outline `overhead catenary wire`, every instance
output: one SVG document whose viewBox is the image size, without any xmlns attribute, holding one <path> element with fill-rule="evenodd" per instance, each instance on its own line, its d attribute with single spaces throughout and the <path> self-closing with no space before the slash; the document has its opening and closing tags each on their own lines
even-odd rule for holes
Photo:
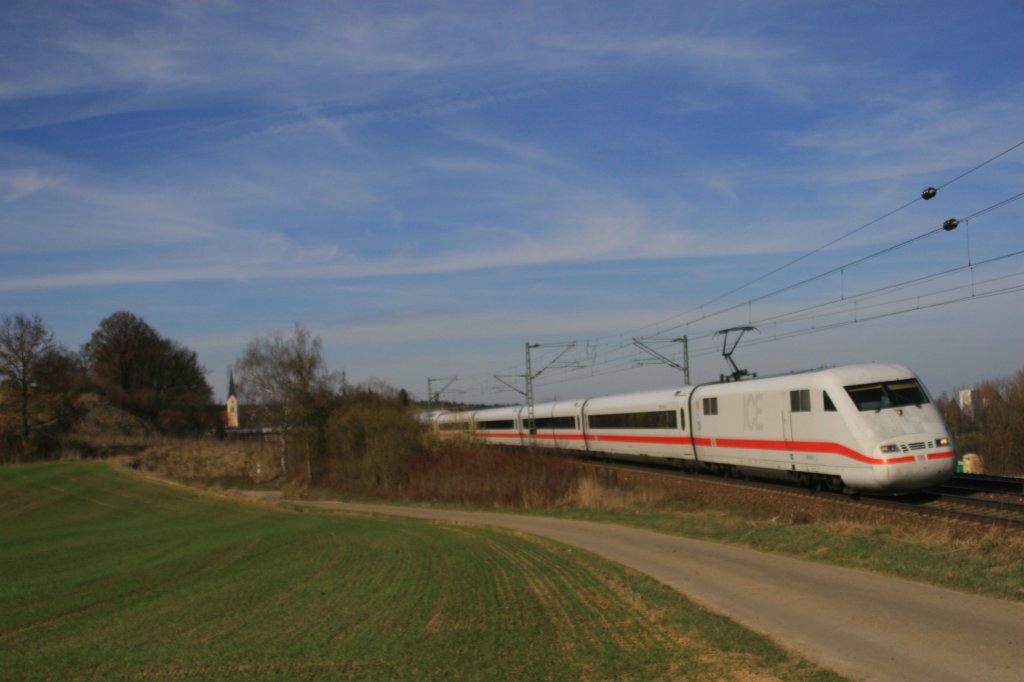
<svg viewBox="0 0 1024 682">
<path fill-rule="evenodd" d="M 963 218 L 959 219 L 960 222 L 968 222 L 972 220 L 1024 198 L 1024 192 L 1021 192 L 1004 200 L 980 210 Z"/>
<path fill-rule="evenodd" d="M 786 263 L 748 281 L 743 284 L 683 312 L 642 328 L 657 327 L 710 306 L 806 259 L 902 211 L 919 201 L 926 200 L 924 193 L 887 212 L 801 255 Z M 1023 139 L 984 161 L 935 187 L 927 188 L 934 191 L 929 198 L 933 197 L 938 191 L 947 187 L 1024 145 Z M 703 313 L 700 319 L 705 319 Z"/>
<path fill-rule="evenodd" d="M 833 305 L 837 303 L 856 308 L 856 313 L 851 319 L 839 320 L 822 324 L 821 320 L 843 314 L 843 311 L 825 311 L 799 318 L 791 318 L 789 322 L 813 322 L 810 326 L 769 334 L 764 338 L 751 340 L 747 345 L 754 346 L 803 336 L 910 313 L 973 300 L 980 300 L 1024 291 L 1024 283 L 1010 285 L 988 291 L 977 291 L 979 287 L 1013 277 L 1024 277 L 1024 271 L 921 294 L 864 305 L 863 300 L 877 296 L 879 292 L 872 292 L 824 304 Z M 634 370 L 638 363 L 635 353 L 631 359 L 620 354 L 613 358 L 594 365 L 587 377 L 598 378 Z M 690 359 L 719 355 L 720 350 L 717 344 L 691 345 Z M 577 378 L 569 372 L 550 375 L 547 380 L 537 384 L 537 389 L 547 389 Z M 1013 256 L 1024 255 L 1024 250 L 967 266 L 954 269 L 948 273 L 933 274 L 932 278 L 972 269 Z M 709 331 L 690 337 L 697 342 L 704 341 L 709 342 L 716 332 Z M 773 324 L 776 320 L 766 318 L 753 320 L 755 325 Z M 946 293 L 957 294 L 937 301 L 926 300 Z M 884 288 L 898 290 L 906 285 L 902 284 Z M 887 310 L 897 304 L 897 309 Z M 877 309 L 883 312 L 870 312 Z"/>
<path fill-rule="evenodd" d="M 907 246 L 929 236 L 946 231 L 942 226 L 877 251 L 796 283 L 705 316 L 698 321 L 759 302 L 830 275 L 842 272 L 899 248 Z M 884 292 L 904 288 L 942 276 L 997 262 L 1022 253 L 1017 251 L 980 262 L 937 273 L 933 273 L 861 294 L 816 305 L 811 308 L 845 302 L 848 305 L 868 296 L 876 296 Z M 977 218 L 1024 197 L 1024 192 L 979 210 L 965 217 L 963 222 Z M 690 336 L 694 340 L 714 336 L 712 331 L 702 335 Z M 1011 287 L 994 294 L 987 294 L 983 297 L 1000 293 L 1014 293 L 1018 288 Z M 696 350 L 691 354 L 695 357 L 703 354 L 700 350 Z M 969 300 L 970 295 L 955 300 Z M 904 312 L 909 312 L 918 308 L 911 307 Z M 784 315 L 769 319 L 783 319 Z M 764 320 L 753 320 L 757 325 Z M 712 348 L 710 352 L 718 352 Z M 871 318 L 861 318 L 865 321 Z M 793 312 L 786 315 L 792 316 Z"/>
<path fill-rule="evenodd" d="M 843 320 L 769 335 L 764 338 L 751 340 L 746 346 L 754 346 L 842 328 L 849 326 L 883 319 L 913 312 L 921 311 L 973 300 L 979 300 L 1013 293 L 1024 292 L 1024 283 L 1018 283 L 989 291 L 979 292 L 973 290 L 973 285 L 963 285 L 932 293 L 932 297 L 939 293 L 951 292 L 971 288 L 971 292 L 937 301 L 922 302 L 922 296 L 914 296 L 895 301 L 888 301 L 878 306 L 899 303 L 914 302 L 898 309 L 866 315 L 860 314 L 854 319 Z M 715 344 L 691 352 L 691 358 L 713 356 L 720 354 L 720 348 Z M 601 377 L 632 370 L 636 366 L 627 364 L 610 367 L 593 375 Z M 550 377 L 549 380 L 538 384 L 536 388 L 546 388 L 567 382 L 568 377 Z M 977 286 L 998 281 L 1012 277 L 1024 277 L 1024 271 L 978 282 Z M 871 310 L 873 306 L 861 307 L 861 312 Z M 708 333 L 706 337 L 712 337 L 714 333 Z"/>
<path fill-rule="evenodd" d="M 967 170 L 958 175 L 946 182 L 940 185 L 935 189 L 939 190 L 952 184 L 969 175 L 1020 147 L 1024 146 L 1024 139 L 1005 149 L 994 156 Z"/>
<path fill-rule="evenodd" d="M 794 315 L 800 315 L 838 305 L 846 305 L 861 300 L 874 298 L 898 289 L 908 288 L 927 282 L 961 273 L 970 269 L 993 264 L 1017 256 L 1024 255 L 1024 249 L 994 257 L 975 263 L 970 263 L 945 270 L 914 278 L 840 298 L 807 306 L 791 311 L 758 319 L 756 323 L 761 324 L 792 320 Z"/>
<path fill-rule="evenodd" d="M 966 289 L 974 291 L 979 287 L 1012 278 L 1024 278 L 1024 270 L 1007 275 L 1002 275 L 923 293 L 905 296 L 901 298 L 887 299 L 872 303 L 867 303 L 878 296 L 868 296 L 832 302 L 824 305 L 836 308 L 820 310 L 813 315 L 791 316 L 759 319 L 755 321 L 758 325 L 803 322 L 810 321 L 814 322 L 826 318 L 849 314 L 849 308 L 856 306 L 856 313 L 859 315 L 866 311 L 905 303 L 911 301 L 921 301 L 925 299 Z M 954 271 L 961 272 L 970 268 L 966 267 Z M 1024 251 L 1020 251 L 1015 255 L 1021 255 Z M 834 305 L 839 303 L 842 307 Z"/>
<path fill-rule="evenodd" d="M 840 265 L 823 272 L 744 301 L 711 313 L 705 313 L 689 322 L 691 323 L 701 321 L 757 303 L 816 281 L 837 273 L 843 272 L 931 236 L 950 231 L 947 221 L 944 225 L 919 234 L 915 236 Z M 968 222 L 1000 208 L 1004 207 L 1024 197 L 1024 191 L 973 213 L 956 221 L 958 223 Z M 669 327 L 662 330 L 670 332 L 684 325 L 679 325 L 675 327 Z"/>
<path fill-rule="evenodd" d="M 838 273 L 844 273 L 855 267 L 931 236 L 939 234 L 950 229 L 946 225 L 930 230 L 834 267 L 830 269 L 776 289 L 761 295 L 709 313 L 702 312 L 701 316 L 695 318 L 680 326 L 663 328 L 661 332 L 672 332 L 686 325 L 704 321 L 711 318 L 763 301 Z M 1024 197 L 1024 192 L 980 210 L 964 218 L 960 222 L 966 222 Z"/>
<path fill-rule="evenodd" d="M 773 341 L 791 338 L 877 320 L 917 311 L 925 310 L 967 301 L 973 299 L 981 299 L 1024 291 L 1024 283 L 986 292 L 978 293 L 974 292 L 953 298 L 925 304 L 920 304 L 882 313 L 810 328 L 796 330 L 777 335 L 769 339 L 757 339 L 747 345 L 753 346 Z"/>
</svg>

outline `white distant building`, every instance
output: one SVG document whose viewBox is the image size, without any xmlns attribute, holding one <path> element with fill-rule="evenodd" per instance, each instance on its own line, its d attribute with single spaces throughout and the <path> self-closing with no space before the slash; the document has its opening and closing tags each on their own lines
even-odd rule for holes
<svg viewBox="0 0 1024 682">
<path fill-rule="evenodd" d="M 974 402 L 974 391 L 971 389 L 963 389 L 959 391 L 958 398 L 958 402 L 961 413 L 968 416 L 973 416 Z"/>
</svg>

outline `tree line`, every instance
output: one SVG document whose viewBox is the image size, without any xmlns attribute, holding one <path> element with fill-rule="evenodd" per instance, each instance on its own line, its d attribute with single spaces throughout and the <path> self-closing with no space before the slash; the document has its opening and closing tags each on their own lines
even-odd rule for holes
<svg viewBox="0 0 1024 682">
<path fill-rule="evenodd" d="M 87 392 L 101 395 L 114 406 L 140 418 L 164 435 L 185 435 L 202 433 L 216 426 L 217 415 L 211 410 L 213 393 L 195 353 L 174 340 L 163 337 L 140 317 L 122 310 L 102 320 L 87 342 L 75 351 L 59 343 L 39 315 L 4 315 L 0 320 L 0 455 L 5 462 L 58 457 L 63 439 L 72 430 L 81 413 L 79 397 Z"/>
<path fill-rule="evenodd" d="M 956 443 L 958 455 L 976 453 L 982 456 L 985 474 L 1016 476 L 1024 476 L 1024 367 L 1012 377 L 980 383 L 974 387 L 970 404 L 961 409 L 959 401 L 942 396 L 937 402 Z"/>
<path fill-rule="evenodd" d="M 180 437 L 215 434 L 221 426 L 219 409 L 196 353 L 176 341 L 162 336 L 139 316 L 121 310 L 102 320 L 87 342 L 76 351 L 62 346 L 39 315 L 4 315 L 0 321 L 0 462 L 18 462 L 60 457 L 83 412 L 83 394 L 97 394 L 113 406 L 143 421 L 156 435 Z M 233 367 L 237 391 L 249 425 L 270 428 L 280 444 L 279 461 L 281 476 L 313 484 L 335 481 L 366 482 L 367 486 L 388 488 L 401 484 L 408 458 L 423 451 L 423 430 L 415 418 L 409 395 L 378 380 L 352 386 L 344 373 L 330 370 L 324 361 L 322 341 L 297 323 L 290 334 L 278 332 L 252 338 Z"/>
</svg>

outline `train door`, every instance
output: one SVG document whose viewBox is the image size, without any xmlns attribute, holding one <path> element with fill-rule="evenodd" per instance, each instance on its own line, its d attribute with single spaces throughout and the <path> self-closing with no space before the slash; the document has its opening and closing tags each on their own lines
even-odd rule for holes
<svg viewBox="0 0 1024 682">
<path fill-rule="evenodd" d="M 588 453 L 591 451 L 588 435 L 588 427 L 586 407 L 587 403 L 592 399 L 588 398 L 579 403 L 577 414 L 578 427 L 582 441 L 582 450 Z"/>
<path fill-rule="evenodd" d="M 526 418 L 524 412 L 525 408 L 519 405 L 514 414 L 514 424 L 518 426 L 517 431 L 520 446 L 525 446 L 529 444 L 525 432 L 525 424 Z"/>
<path fill-rule="evenodd" d="M 795 440 L 793 432 L 793 427 L 792 408 L 789 400 L 782 400 L 782 407 L 781 415 L 782 423 L 782 433 L 784 442 L 788 444 Z"/>
<path fill-rule="evenodd" d="M 795 461 L 795 453 L 793 449 L 793 442 L 795 439 L 793 417 L 793 412 L 789 398 L 786 394 L 780 393 L 777 398 L 781 408 L 782 431 L 783 445 L 785 449 L 780 454 L 786 464 L 791 472 L 795 472 L 797 468 Z"/>
<path fill-rule="evenodd" d="M 808 419 L 811 411 L 811 398 L 809 389 L 789 390 L 788 401 L 784 399 L 784 418 L 789 425 L 784 427 L 787 431 L 786 440 L 791 442 L 796 440 L 798 435 L 807 436 Z M 801 434 L 797 434 L 798 429 Z"/>
</svg>

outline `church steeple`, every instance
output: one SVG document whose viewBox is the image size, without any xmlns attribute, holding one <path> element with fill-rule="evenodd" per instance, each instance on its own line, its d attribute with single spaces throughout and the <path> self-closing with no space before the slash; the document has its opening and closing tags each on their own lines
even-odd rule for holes
<svg viewBox="0 0 1024 682">
<path fill-rule="evenodd" d="M 227 408 L 227 428 L 237 429 L 239 426 L 238 401 L 233 376 L 233 369 L 229 373 L 228 393 L 226 406 Z"/>
</svg>

